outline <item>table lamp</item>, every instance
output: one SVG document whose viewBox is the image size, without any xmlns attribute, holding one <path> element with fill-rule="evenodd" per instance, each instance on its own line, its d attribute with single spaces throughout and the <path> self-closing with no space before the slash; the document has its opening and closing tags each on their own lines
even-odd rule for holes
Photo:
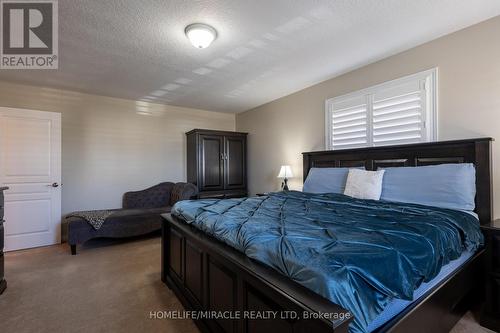
<svg viewBox="0 0 500 333">
<path fill-rule="evenodd" d="M 283 179 L 282 186 L 281 186 L 283 191 L 288 191 L 289 189 L 287 184 L 288 180 L 288 179 L 293 177 L 293 174 L 290 166 L 288 165 L 282 165 L 278 177 Z"/>
</svg>

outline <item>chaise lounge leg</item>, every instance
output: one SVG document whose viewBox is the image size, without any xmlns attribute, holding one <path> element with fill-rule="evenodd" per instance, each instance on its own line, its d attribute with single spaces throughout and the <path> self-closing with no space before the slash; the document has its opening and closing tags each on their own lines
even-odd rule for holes
<svg viewBox="0 0 500 333">
<path fill-rule="evenodd" d="M 76 244 L 74 245 L 70 245 L 71 249 L 71 253 L 72 255 L 76 255 Z"/>
</svg>

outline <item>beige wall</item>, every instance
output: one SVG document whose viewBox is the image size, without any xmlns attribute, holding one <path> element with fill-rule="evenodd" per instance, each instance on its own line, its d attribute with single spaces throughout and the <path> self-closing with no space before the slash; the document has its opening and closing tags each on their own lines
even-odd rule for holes
<svg viewBox="0 0 500 333">
<path fill-rule="evenodd" d="M 58 112 L 62 113 L 62 214 L 77 210 L 112 208 L 120 207 L 123 193 L 130 190 L 141 189 L 163 181 L 185 181 L 186 175 L 185 132 L 195 128 L 203 128 L 229 130 L 235 130 L 235 115 L 154 104 L 149 104 L 147 109 L 155 115 L 147 116 L 137 114 L 138 106 L 134 101 L 78 93 L 60 90 L 18 85 L 0 82 L 0 106 Z"/>
<path fill-rule="evenodd" d="M 500 139 L 500 43 L 498 36 L 500 29 L 500 16 L 441 38 L 335 78 L 329 80 L 246 112 L 236 115 L 236 129 L 249 132 L 249 181 L 251 193 L 279 189 L 279 182 L 276 178 L 280 164 L 291 164 L 294 172 L 299 176 L 291 182 L 292 188 L 300 188 L 302 181 L 302 161 L 301 152 L 306 151 L 321 150 L 325 149 L 324 103 L 326 99 L 438 66 L 438 100 L 438 136 L 440 140 L 489 136 Z M 496 142 L 493 146 L 495 215 L 500 217 L 500 170 L 494 167 L 500 165 L 500 143 Z"/>
</svg>

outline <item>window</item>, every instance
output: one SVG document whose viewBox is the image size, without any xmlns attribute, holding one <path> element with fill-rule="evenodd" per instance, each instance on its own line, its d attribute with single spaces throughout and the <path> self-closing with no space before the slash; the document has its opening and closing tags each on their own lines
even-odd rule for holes
<svg viewBox="0 0 500 333">
<path fill-rule="evenodd" d="M 437 69 L 432 69 L 345 95 L 326 100 L 326 149 L 341 149 L 434 141 L 437 136 L 437 102 L 436 95 Z"/>
</svg>

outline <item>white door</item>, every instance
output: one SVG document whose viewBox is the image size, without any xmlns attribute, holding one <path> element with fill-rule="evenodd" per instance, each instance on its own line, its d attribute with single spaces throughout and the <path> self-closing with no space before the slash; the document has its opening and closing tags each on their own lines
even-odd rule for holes
<svg viewBox="0 0 500 333">
<path fill-rule="evenodd" d="M 57 113 L 0 107 L 0 185 L 10 187 L 5 193 L 5 250 L 9 251 L 60 243 L 61 195 L 61 115 Z"/>
</svg>

